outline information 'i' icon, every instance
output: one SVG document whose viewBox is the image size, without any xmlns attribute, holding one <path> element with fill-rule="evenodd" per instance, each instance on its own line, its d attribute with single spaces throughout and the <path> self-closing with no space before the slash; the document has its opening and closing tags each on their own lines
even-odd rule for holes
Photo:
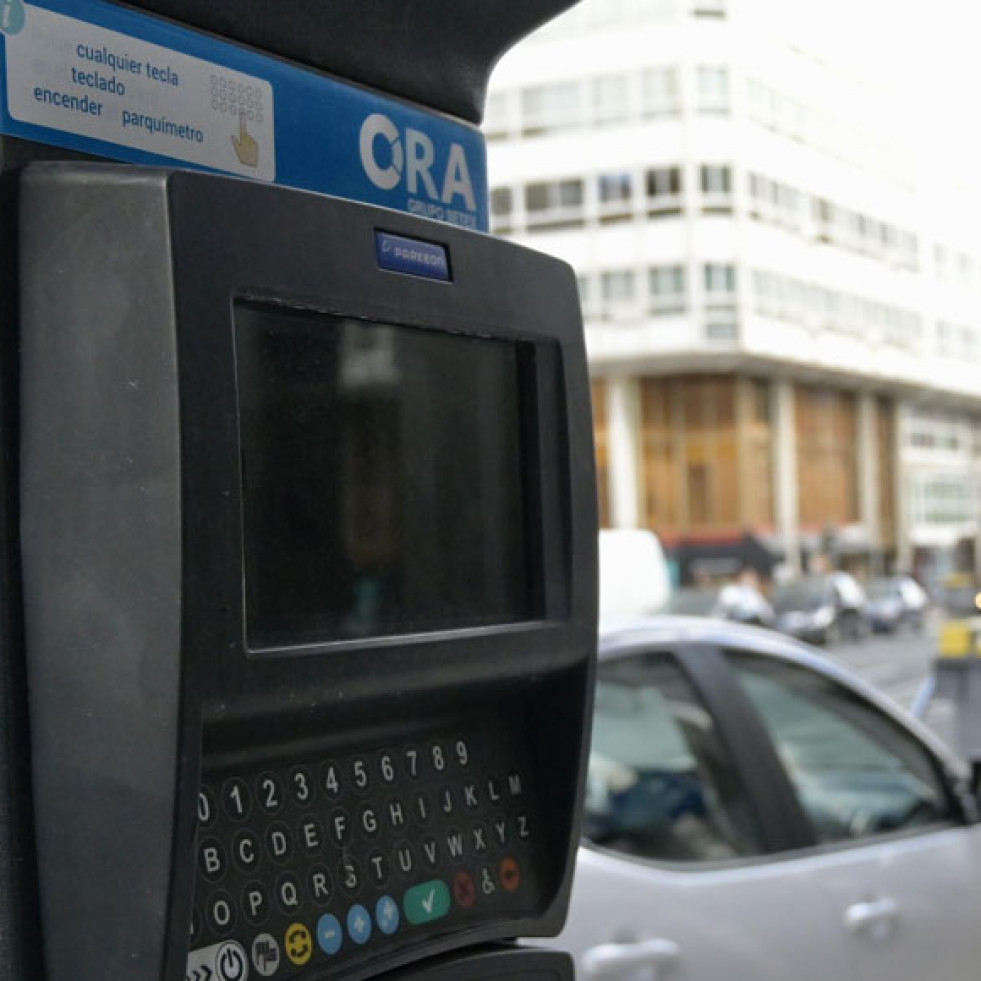
<svg viewBox="0 0 981 981">
<path fill-rule="evenodd" d="M 7 35 L 15 35 L 21 32 L 25 24 L 26 12 L 23 0 L 0 0 L 0 31 Z"/>
</svg>

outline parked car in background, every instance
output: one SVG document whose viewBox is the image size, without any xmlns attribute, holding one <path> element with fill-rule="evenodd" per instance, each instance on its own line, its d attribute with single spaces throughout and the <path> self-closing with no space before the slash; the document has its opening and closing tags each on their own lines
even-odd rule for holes
<svg viewBox="0 0 981 981">
<path fill-rule="evenodd" d="M 784 636 L 720 621 L 666 616 L 602 635 L 583 831 L 567 926 L 553 943 L 574 953 L 580 981 L 627 981 L 635 978 L 696 981 L 961 981 L 977 976 L 981 946 L 981 829 L 964 768 L 935 737 L 871 687 L 811 649 Z"/>
<path fill-rule="evenodd" d="M 663 612 L 670 614 L 713 617 L 751 625 L 771 627 L 775 624 L 774 611 L 764 596 L 752 586 L 741 584 L 728 584 L 715 587 L 692 587 L 679 589 L 672 594 Z"/>
<path fill-rule="evenodd" d="M 928 604 L 928 598 L 924 590 L 910 576 L 892 576 L 873 580 L 867 586 L 868 603 L 867 610 L 872 630 L 879 632 L 893 632 L 904 626 L 920 631 L 923 627 L 924 617 Z"/>
<path fill-rule="evenodd" d="M 776 615 L 776 628 L 782 632 L 809 642 L 830 645 L 844 639 L 860 640 L 870 632 L 867 609 L 867 598 L 861 586 L 853 576 L 843 572 L 836 572 L 825 575 L 812 575 L 780 585 L 775 590 L 771 601 Z"/>
<path fill-rule="evenodd" d="M 668 599 L 671 589 L 670 576 L 660 541 L 653 532 L 643 529 L 604 529 L 599 532 L 598 546 L 599 558 L 600 616 L 608 620 L 628 620 L 652 614 L 661 610 Z"/>
</svg>

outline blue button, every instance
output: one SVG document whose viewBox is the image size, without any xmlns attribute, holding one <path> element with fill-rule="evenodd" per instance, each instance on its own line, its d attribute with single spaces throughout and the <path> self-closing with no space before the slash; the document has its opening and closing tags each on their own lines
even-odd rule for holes
<svg viewBox="0 0 981 981">
<path fill-rule="evenodd" d="M 349 909 L 347 916 L 347 925 L 348 933 L 352 940 L 359 945 L 367 942 L 372 932 L 372 921 L 370 915 L 363 905 L 357 904 Z"/>
<path fill-rule="evenodd" d="M 400 917 L 399 909 L 395 900 L 390 895 L 384 895 L 378 900 L 375 910 L 375 918 L 380 930 L 387 935 L 393 935 L 399 927 Z"/>
<path fill-rule="evenodd" d="M 343 939 L 343 933 L 341 925 L 337 917 L 331 914 L 324 914 L 318 919 L 316 932 L 318 944 L 326 954 L 333 955 L 337 953 L 342 945 Z"/>
</svg>

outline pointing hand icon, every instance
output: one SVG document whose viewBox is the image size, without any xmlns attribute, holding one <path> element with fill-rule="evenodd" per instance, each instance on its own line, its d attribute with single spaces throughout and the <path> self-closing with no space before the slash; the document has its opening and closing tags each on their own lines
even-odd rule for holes
<svg viewBox="0 0 981 981">
<path fill-rule="evenodd" d="M 257 142 L 247 131 L 245 114 L 239 113 L 240 129 L 238 137 L 233 135 L 231 139 L 235 152 L 240 162 L 245 166 L 254 168 L 258 166 L 259 147 Z"/>
</svg>

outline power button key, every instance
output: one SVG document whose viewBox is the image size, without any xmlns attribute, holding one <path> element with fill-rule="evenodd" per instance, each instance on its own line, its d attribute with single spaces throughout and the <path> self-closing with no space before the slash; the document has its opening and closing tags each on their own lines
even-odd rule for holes
<svg viewBox="0 0 981 981">
<path fill-rule="evenodd" d="M 218 981 L 247 981 L 249 970 L 249 963 L 244 949 L 238 942 L 230 941 L 223 944 L 218 950 L 215 960 L 215 970 Z"/>
</svg>

